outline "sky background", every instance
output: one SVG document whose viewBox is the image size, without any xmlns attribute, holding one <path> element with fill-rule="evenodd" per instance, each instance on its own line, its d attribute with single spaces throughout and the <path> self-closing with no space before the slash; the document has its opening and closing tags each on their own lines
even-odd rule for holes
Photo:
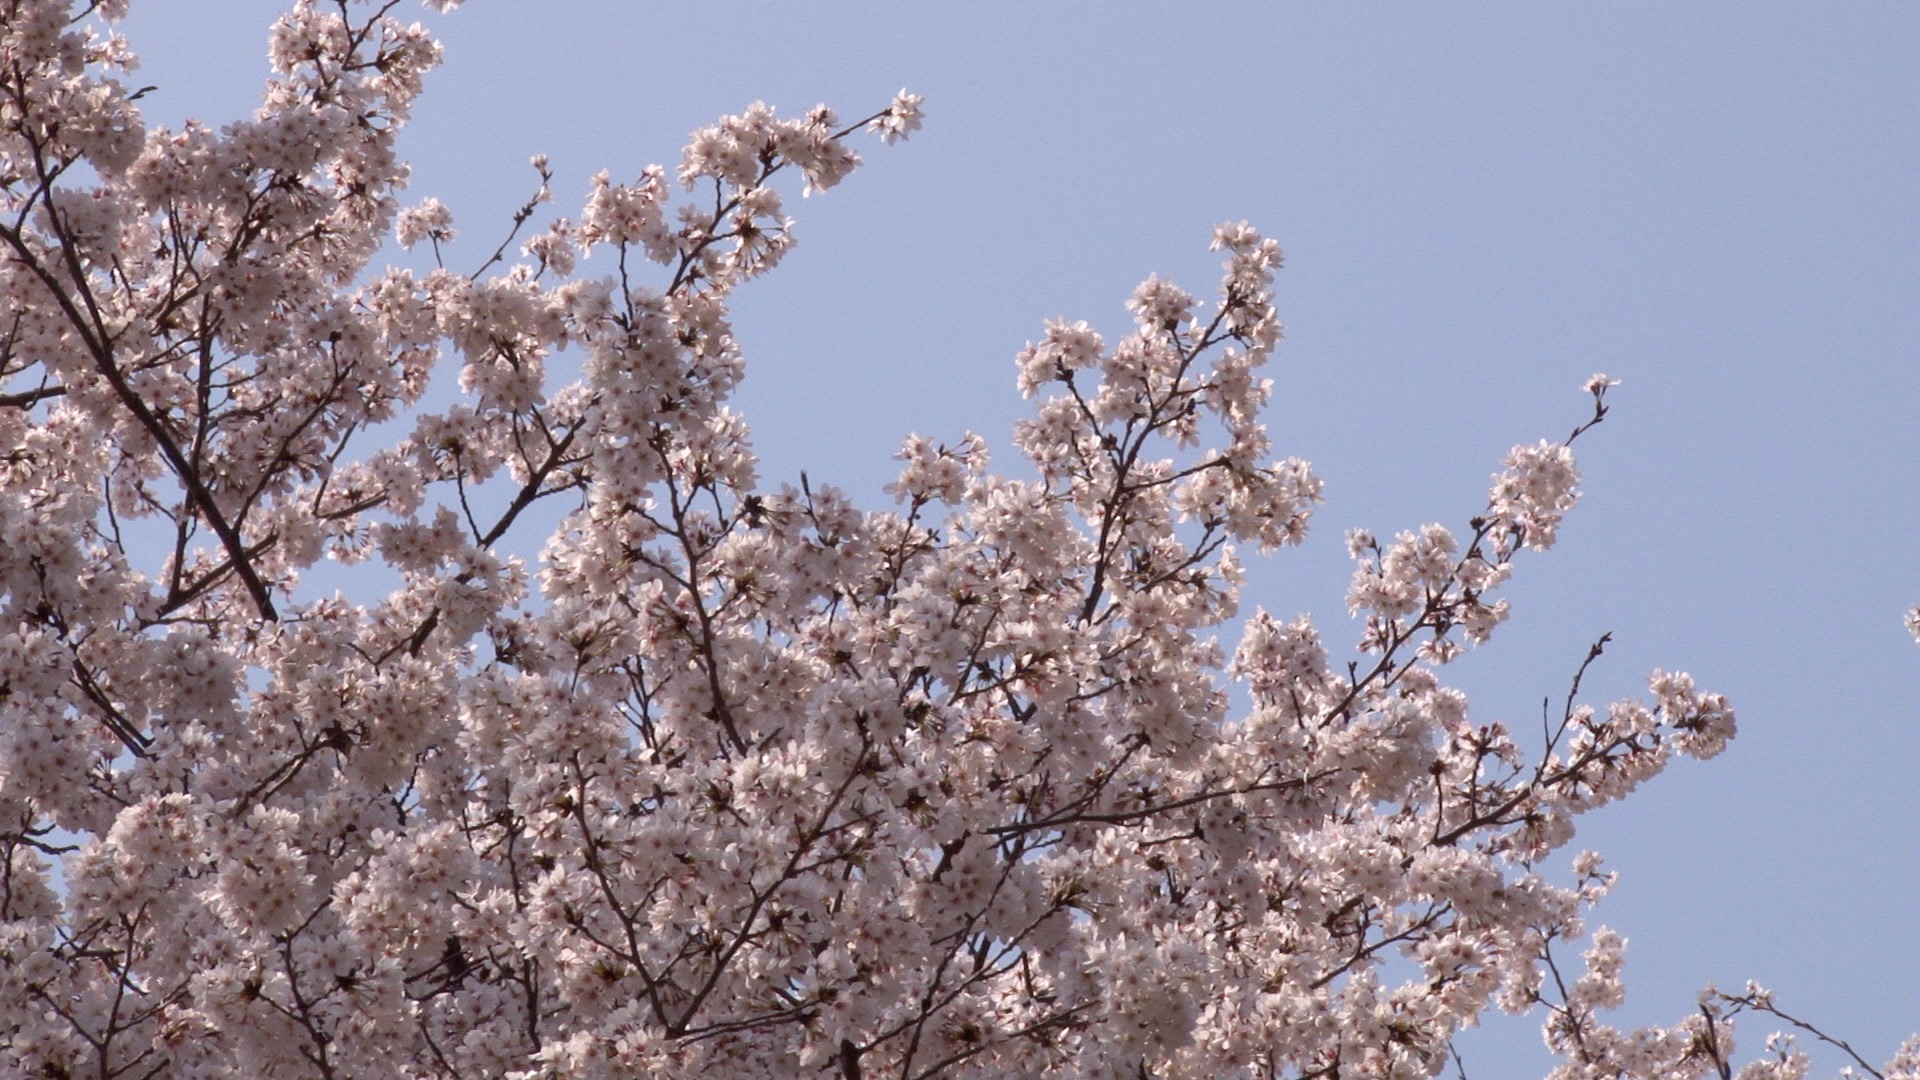
<svg viewBox="0 0 1920 1080">
<path fill-rule="evenodd" d="M 901 86 L 926 96 L 926 128 L 895 148 L 862 144 L 869 166 L 826 195 L 788 201 L 801 243 L 778 270 L 740 292 L 735 311 L 750 370 L 736 403 L 754 426 L 764 482 L 835 481 L 877 507 L 902 436 L 983 433 L 1011 469 L 1015 352 L 1056 315 L 1122 333 L 1126 293 L 1151 271 L 1211 295 L 1219 272 L 1206 243 L 1215 222 L 1248 218 L 1288 252 L 1276 294 L 1289 334 L 1271 369 L 1276 449 L 1313 461 L 1329 494 L 1304 547 L 1251 563 L 1245 611 L 1315 612 L 1331 647 L 1351 644 L 1343 530 L 1465 524 L 1509 445 L 1563 434 L 1586 413 L 1579 385 L 1596 370 L 1619 377 L 1612 416 L 1579 444 L 1586 494 L 1552 553 L 1523 559 L 1507 592 L 1515 615 L 1488 647 L 1448 671 L 1473 699 L 1472 719 L 1532 728 L 1601 632 L 1614 640 L 1586 683 L 1590 703 L 1640 693 L 1653 667 L 1687 670 L 1738 708 L 1741 736 L 1714 762 L 1681 762 L 1626 801 L 1583 819 L 1575 846 L 1600 849 L 1623 880 L 1598 917 L 1630 938 L 1623 1025 L 1679 1021 L 1703 984 L 1762 980 L 1784 1006 L 1849 1039 L 1877 1067 L 1920 1022 L 1920 653 L 1900 625 L 1920 576 L 1920 7 L 1911 3 L 1305 4 L 639 4 L 495 0 L 429 19 L 447 47 L 401 145 L 416 167 L 410 199 L 434 194 L 453 208 L 461 235 L 449 265 L 477 266 L 533 186 L 529 155 L 551 154 L 558 212 L 573 216 L 599 168 L 630 179 L 647 163 L 675 164 L 688 131 L 760 98 L 792 112 L 825 100 L 851 119 L 881 108 Z M 151 122 L 241 117 L 256 103 L 273 3 L 260 0 L 146 0 L 127 23 Z M 1474 1080 L 1542 1071 L 1537 1020 L 1495 1020 L 1461 1042 Z M 1757 1051 L 1765 1025 L 1750 1023 L 1741 1047 Z"/>
</svg>

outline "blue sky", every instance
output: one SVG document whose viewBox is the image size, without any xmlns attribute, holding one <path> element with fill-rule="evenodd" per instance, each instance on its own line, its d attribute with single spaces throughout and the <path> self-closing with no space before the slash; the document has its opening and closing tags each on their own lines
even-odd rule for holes
<svg viewBox="0 0 1920 1080">
<path fill-rule="evenodd" d="M 1248 218 L 1288 251 L 1277 294 L 1290 333 L 1272 369 L 1276 446 L 1314 461 L 1329 490 L 1308 544 L 1253 566 L 1247 608 L 1316 613 L 1330 642 L 1346 642 L 1344 529 L 1464 523 L 1508 445 L 1563 434 L 1583 413 L 1579 384 L 1596 370 L 1621 378 L 1610 420 L 1580 443 L 1586 494 L 1554 551 L 1520 565 L 1511 623 L 1451 675 L 1473 695 L 1473 718 L 1531 726 L 1602 631 L 1615 641 L 1587 683 L 1595 702 L 1638 692 L 1652 667 L 1687 669 L 1737 706 L 1742 735 L 1721 759 L 1678 765 L 1630 800 L 1584 820 L 1578 845 L 1599 848 L 1624 878 L 1600 917 L 1629 936 L 1627 1023 L 1677 1021 L 1703 982 L 1765 981 L 1785 1005 L 1846 1036 L 1877 1066 L 1920 1020 L 1920 656 L 1899 621 L 1920 593 L 1920 11 L 1910 3 L 1304 5 L 1299 4 L 642 5 L 602 2 L 478 3 L 432 22 L 448 47 L 402 145 L 415 164 L 414 195 L 447 201 L 466 240 L 451 261 L 478 264 L 531 188 L 530 154 L 551 154 L 559 212 L 575 216 L 590 174 L 674 162 L 689 130 L 759 98 L 791 111 L 825 100 L 850 118 L 880 107 L 903 85 L 927 97 L 927 127 L 824 196 L 789 202 L 801 244 L 773 276 L 746 287 L 735 310 L 751 367 L 738 403 L 754 426 L 766 481 L 834 480 L 876 506 L 902 435 L 982 432 L 1011 460 L 1014 353 L 1054 315 L 1123 327 L 1126 292 L 1151 271 L 1209 293 L 1218 273 L 1205 245 L 1214 222 Z M 153 0 L 128 22 L 152 119 L 231 119 L 249 110 L 264 68 L 265 0 Z M 1542 1061 L 1535 1021 L 1496 1021 L 1464 1044 L 1474 1078 L 1524 1075 Z"/>
</svg>

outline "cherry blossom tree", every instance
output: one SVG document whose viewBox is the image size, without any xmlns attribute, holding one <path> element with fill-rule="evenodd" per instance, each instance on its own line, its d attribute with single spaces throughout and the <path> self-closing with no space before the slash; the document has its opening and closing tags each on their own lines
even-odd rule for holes
<svg viewBox="0 0 1920 1080">
<path fill-rule="evenodd" d="M 1018 357 L 1018 388 L 1038 404 L 1014 434 L 1025 480 L 992 471 L 985 438 L 907 439 L 892 508 L 865 511 L 826 483 L 761 484 L 743 420 L 726 405 L 745 363 L 727 322 L 732 291 L 775 266 L 794 241 L 783 195 L 832 188 L 857 166 L 856 138 L 895 142 L 921 126 L 915 95 L 848 124 L 826 107 L 787 117 L 760 103 L 694 133 L 677 170 L 595 178 L 577 221 L 546 212 L 550 172 L 473 273 L 453 271 L 453 214 L 432 198 L 407 204 L 397 138 L 439 48 L 385 5 L 299 3 L 271 32 L 272 79 L 255 114 L 224 127 L 145 125 L 114 1 L 4 0 L 0 33 L 0 379 L 0 1074 L 27 1077 L 1429 1077 L 1452 1067 L 1451 1038 L 1491 1008 L 1539 1014 L 1562 1077 L 1735 1077 L 1734 1016 L 1756 1011 L 1846 1049 L 1777 1009 L 1766 990 L 1710 991 L 1670 1028 L 1619 1031 L 1603 1015 L 1622 998 L 1623 937 L 1588 920 L 1614 879 L 1591 852 L 1563 860 L 1579 814 L 1624 797 L 1678 757 L 1712 758 L 1735 733 L 1732 709 L 1683 673 L 1652 672 L 1646 699 L 1588 705 L 1579 684 L 1607 642 L 1597 641 L 1538 735 L 1472 722 L 1441 669 L 1498 630 L 1522 553 L 1549 549 L 1579 489 L 1572 445 L 1607 417 L 1612 379 L 1595 375 L 1571 433 L 1511 450 L 1478 511 L 1386 538 L 1350 533 L 1358 643 L 1331 650 L 1313 621 L 1237 610 L 1244 555 L 1298 543 L 1323 492 L 1306 461 L 1272 456 L 1260 370 L 1282 338 L 1270 291 L 1280 249 L 1245 223 L 1215 230 L 1225 272 L 1211 301 L 1151 277 L 1126 302 L 1134 325 L 1111 340 L 1084 322 L 1053 321 Z M 1783 1035 L 1737 1070 L 1742 1080 L 1803 1076 L 1808 1059 Z M 375 265 L 388 238 L 433 258 L 431 271 Z M 1902 1054 L 1873 1076 L 1920 1077 L 1920 1043 Z"/>
</svg>

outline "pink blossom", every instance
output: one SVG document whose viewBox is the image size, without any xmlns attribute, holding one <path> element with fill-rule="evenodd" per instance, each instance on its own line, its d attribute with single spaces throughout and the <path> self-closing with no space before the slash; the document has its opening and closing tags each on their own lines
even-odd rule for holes
<svg viewBox="0 0 1920 1080">
<path fill-rule="evenodd" d="M 1732 707 L 1682 672 L 1654 671 L 1645 700 L 1561 703 L 1538 742 L 1474 715 L 1444 668 L 1501 625 L 1522 549 L 1546 550 L 1579 493 L 1570 439 L 1514 447 L 1479 514 L 1393 533 L 1349 532 L 1356 643 L 1309 616 L 1241 615 L 1252 555 L 1301 542 L 1326 492 L 1307 461 L 1275 455 L 1263 367 L 1283 337 L 1271 291 L 1281 249 L 1244 221 L 1214 230 L 1222 277 L 1211 300 L 1149 275 L 1112 333 L 1056 318 L 1015 358 L 1017 391 L 1038 400 L 1012 440 L 1031 468 L 996 475 L 985 436 L 906 439 L 889 508 L 871 511 L 821 477 L 763 484 L 747 421 L 729 403 L 746 369 L 730 299 L 793 247 L 788 197 L 838 187 L 860 164 L 854 140 L 901 141 L 922 125 L 922 99 L 905 91 L 863 121 L 755 104 L 693 132 L 676 168 L 593 176 L 577 220 L 550 214 L 549 160 L 500 249 L 471 274 L 374 267 L 386 238 L 451 253 L 452 212 L 431 197 L 402 210 L 398 138 L 441 48 L 387 10 L 299 1 L 270 31 L 271 82 L 248 120 L 148 129 L 117 77 L 133 56 L 75 26 L 71 3 L 21 0 L 0 36 L 3 281 L 12 304 L 0 433 L 0 880 L 0 1074 L 132 1076 L 1432 1076 L 1489 1006 L 1539 1015 L 1563 1077 L 1726 1076 L 1740 1012 L 1789 1019 L 1763 990 L 1709 995 L 1674 1027 L 1619 1031 L 1602 1019 L 1624 996 L 1625 938 L 1586 921 L 1616 879 L 1588 852 L 1555 869 L 1582 813 L 1627 796 L 1682 757 L 1712 758 L 1736 733 Z M 1806 1055 L 1776 1039 L 1737 1076 L 1798 1078 Z M 346 588 L 314 598 L 300 576 L 329 556 Z M 1594 376 L 1585 430 L 1604 418 L 1610 378 Z M 1915 1076 L 1910 1044 L 1887 1074 Z"/>
</svg>

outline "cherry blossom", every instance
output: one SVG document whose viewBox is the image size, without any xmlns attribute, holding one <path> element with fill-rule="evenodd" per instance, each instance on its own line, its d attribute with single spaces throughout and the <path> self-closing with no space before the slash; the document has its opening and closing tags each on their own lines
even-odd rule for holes
<svg viewBox="0 0 1920 1080">
<path fill-rule="evenodd" d="M 451 207 L 411 195 L 396 142 L 441 50 L 389 5 L 296 3 L 271 31 L 272 76 L 253 115 L 225 125 L 148 126 L 122 78 L 134 57 L 111 29 L 126 5 L 13 0 L 0 33 L 0 280 L 13 312 L 0 351 L 0 855 L 0 1073 L 17 1077 L 1433 1077 L 1449 1064 L 1453 1037 L 1492 1008 L 1540 1016 L 1561 1077 L 1732 1077 L 1740 1013 L 1842 1044 L 1779 1010 L 1764 989 L 1708 994 L 1671 1028 L 1617 1031 L 1627 938 L 1588 920 L 1615 880 L 1594 853 L 1568 854 L 1580 814 L 1627 796 L 1680 758 L 1713 758 L 1736 732 L 1732 707 L 1681 672 L 1652 672 L 1645 697 L 1594 705 L 1579 686 L 1608 639 L 1593 644 L 1538 739 L 1470 714 L 1442 667 L 1493 638 L 1518 564 L 1551 546 L 1580 493 L 1573 443 L 1606 418 L 1613 380 L 1596 374 L 1572 434 L 1514 447 L 1463 522 L 1350 534 L 1352 643 L 1337 625 L 1239 608 L 1256 557 L 1300 542 L 1327 492 L 1307 462 L 1277 455 L 1261 417 L 1282 329 L 1271 294 L 1281 250 L 1246 222 L 1215 230 L 1222 278 L 1211 299 L 1151 276 L 1124 301 L 1130 328 L 1055 319 L 1016 357 L 1016 387 L 1035 404 L 1011 440 L 1030 468 L 994 473 L 986 436 L 905 439 L 890 507 L 864 508 L 829 483 L 764 479 L 731 395 L 746 365 L 727 304 L 797 242 L 785 199 L 836 188 L 859 166 L 858 139 L 894 144 L 922 128 L 922 99 L 909 93 L 852 122 L 823 105 L 794 114 L 757 102 L 692 133 L 677 166 L 594 176 L 576 217 L 553 215 L 546 157 L 529 200 L 460 273 Z M 1782 1035 L 1737 1068 L 1745 1080 L 1804 1076 L 1807 1056 Z M 433 257 L 431 270 L 375 263 L 388 239 Z M 321 595 L 301 579 L 321 563 L 351 587 Z M 1879 1075 L 1920 1076 L 1915 1042 Z M 559 525 L 529 536 L 536 503 Z"/>
</svg>

